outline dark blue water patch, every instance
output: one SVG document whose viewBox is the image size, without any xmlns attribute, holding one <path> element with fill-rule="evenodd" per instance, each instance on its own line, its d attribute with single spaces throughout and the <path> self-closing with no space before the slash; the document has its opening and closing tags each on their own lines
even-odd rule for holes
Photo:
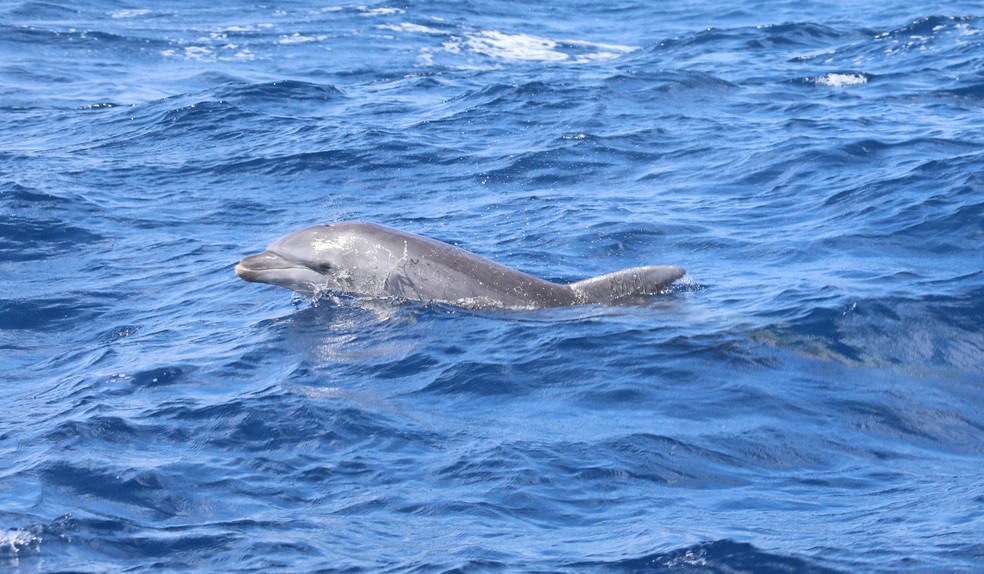
<svg viewBox="0 0 984 574">
<path fill-rule="evenodd" d="M 892 85 L 923 84 L 938 82 L 950 82 L 956 77 L 963 76 L 974 71 L 974 54 L 979 51 L 980 41 L 974 38 L 978 25 L 975 17 L 928 17 L 914 20 L 911 25 L 886 31 L 866 29 L 859 30 L 853 37 L 849 35 L 841 41 L 824 48 L 812 50 L 805 54 L 792 52 L 790 63 L 805 63 L 824 66 L 823 73 L 828 74 L 837 70 L 850 70 L 851 75 L 859 78 L 878 77 Z M 907 64 L 919 60 L 927 51 L 936 54 L 935 60 L 947 62 L 945 75 L 939 66 L 921 64 L 917 74 Z M 867 60 L 884 60 L 887 64 L 881 67 L 876 76 L 871 74 L 874 70 L 857 70 L 858 62 Z M 830 76 L 820 76 L 824 85 L 844 85 L 830 81 Z M 856 81 L 846 85 L 857 85 Z"/>
<path fill-rule="evenodd" d="M 347 99 L 344 91 L 332 85 L 297 81 L 281 81 L 258 84 L 226 84 L 217 89 L 210 91 L 211 96 L 222 101 L 227 101 L 242 109 L 275 116 L 300 117 L 323 117 L 332 115 L 335 109 L 334 105 L 343 102 Z"/>
<path fill-rule="evenodd" d="M 242 539 L 241 528 L 250 528 L 249 524 L 230 523 L 221 534 L 208 534 L 195 527 L 177 527 L 169 529 L 144 528 L 134 522 L 100 517 L 78 517 L 66 515 L 51 523 L 22 528 L 20 532 L 37 543 L 34 552 L 19 551 L 10 559 L 35 560 L 35 552 L 43 551 L 46 556 L 72 564 L 75 569 L 65 568 L 51 571 L 64 572 L 88 572 L 102 570 L 113 564 L 131 564 L 135 567 L 160 567 L 186 569 L 201 565 L 203 557 L 236 546 Z M 102 559 L 93 558 L 93 553 L 103 555 Z"/>
<path fill-rule="evenodd" d="M 506 395 L 513 395 L 524 390 L 530 382 L 530 373 L 523 373 L 516 365 L 508 364 L 492 364 L 481 362 L 467 362 L 463 361 L 447 368 L 424 388 L 419 392 L 432 393 L 451 394 Z"/>
<path fill-rule="evenodd" d="M 97 416 L 84 420 L 74 420 L 61 423 L 44 437 L 67 451 L 84 451 L 102 445 L 104 449 L 109 445 L 129 448 L 138 443 L 153 442 L 166 437 L 171 440 L 178 437 L 169 429 L 160 425 L 141 425 L 116 416 Z"/>
<path fill-rule="evenodd" d="M 514 105 L 522 107 L 535 107 L 542 102 L 551 102 L 579 92 L 578 87 L 568 82 L 556 84 L 539 81 L 530 81 L 519 84 L 494 84 L 482 87 L 479 91 L 467 93 L 466 99 L 484 106 L 492 106 L 509 108 Z"/>
<path fill-rule="evenodd" d="M 898 150 L 904 150 L 902 157 L 910 154 L 921 159 L 933 155 L 946 156 L 958 155 L 963 152 L 972 152 L 980 148 L 979 144 L 967 141 L 953 140 L 937 138 L 918 137 L 899 141 L 883 141 L 872 139 L 865 139 L 848 142 L 842 145 L 840 149 L 848 156 L 863 157 L 867 159 L 880 159 L 893 156 L 893 151 L 898 157 Z"/>
<path fill-rule="evenodd" d="M 78 517 L 67 515 L 51 523 L 27 526 L 5 532 L 12 542 L 10 547 L 0 548 L 0 564 L 20 569 L 26 564 L 56 563 L 72 565 L 46 571 L 63 573 L 92 572 L 123 567 L 137 569 L 156 568 L 186 570 L 208 569 L 208 563 L 225 564 L 237 570 L 258 571 L 296 567 L 297 563 L 280 557 L 294 553 L 305 554 L 312 560 L 328 561 L 321 551 L 301 541 L 272 542 L 251 535 L 272 528 L 304 528 L 297 524 L 280 522 L 275 524 L 244 520 L 213 523 L 214 535 L 197 526 L 179 526 L 165 529 L 144 527 L 133 522 L 94 517 Z M 41 551 L 46 559 L 39 563 Z M 311 568 L 316 569 L 317 563 L 312 562 Z"/>
<path fill-rule="evenodd" d="M 549 184 L 566 186 L 576 184 L 578 171 L 589 169 L 603 169 L 615 163 L 594 158 L 590 159 L 579 153 L 573 153 L 567 149 L 559 148 L 547 151 L 521 153 L 511 158 L 500 167 L 496 166 L 492 169 L 485 169 L 476 175 L 481 181 L 494 185 L 521 185 L 527 187 L 539 188 Z M 569 174 L 559 176 L 558 173 Z"/>
<path fill-rule="evenodd" d="M 725 29 L 714 27 L 708 27 L 702 30 L 676 38 L 662 40 L 655 46 L 647 50 L 659 51 L 681 52 L 695 48 L 701 51 L 711 51 L 709 44 L 730 44 L 741 38 L 747 38 L 756 33 L 754 28 L 745 28 Z"/>
<path fill-rule="evenodd" d="M 892 30 L 887 35 L 891 37 L 900 37 L 906 39 L 916 39 L 920 40 L 939 36 L 942 31 L 948 30 L 959 24 L 969 24 L 977 22 L 980 16 L 972 15 L 932 15 L 914 19 L 911 23 Z"/>
<path fill-rule="evenodd" d="M 251 217 L 260 220 L 268 218 L 269 214 L 276 213 L 285 214 L 288 210 L 287 206 L 266 204 L 251 198 L 233 198 L 224 201 L 219 205 L 211 209 L 199 218 L 199 222 L 204 225 L 216 225 L 231 219 L 241 218 L 243 224 L 248 224 Z M 214 175 L 221 178 L 222 174 L 217 170 Z"/>
<path fill-rule="evenodd" d="M 619 573 L 660 572 L 716 574 L 786 574 L 801 573 L 834 574 L 840 571 L 803 558 L 770 553 L 757 548 L 751 544 L 736 542 L 732 540 L 716 540 L 666 552 L 661 552 L 635 558 L 628 558 L 610 562 L 578 562 L 571 565 L 576 569 L 585 569 L 589 571 Z"/>
<path fill-rule="evenodd" d="M 82 12 L 77 9 L 52 2 L 32 1 L 27 2 L 21 2 L 11 6 L 9 10 L 3 12 L 4 15 L 19 19 L 30 21 L 60 21 L 65 20 L 69 22 L 75 22 Z"/>
<path fill-rule="evenodd" d="M 318 404 L 310 404 L 291 399 L 285 404 L 273 400 L 237 401 L 222 405 L 167 404 L 154 414 L 154 419 L 174 420 L 177 425 L 190 430 L 183 436 L 192 437 L 192 430 L 205 431 L 196 439 L 213 448 L 239 452 L 293 453 L 301 445 L 317 445 L 339 451 L 370 444 L 383 451 L 399 451 L 405 448 L 426 449 L 439 448 L 441 437 L 435 434 L 405 426 L 381 413 L 352 408 L 326 409 Z"/>
<path fill-rule="evenodd" d="M 134 470 L 124 471 L 119 468 L 107 468 L 100 464 L 92 464 L 76 460 L 70 462 L 64 460 L 46 464 L 38 474 L 46 486 L 79 496 L 97 498 L 110 506 L 123 505 L 140 509 L 159 519 L 175 516 L 182 512 L 181 507 L 186 506 L 185 495 L 178 494 L 165 484 L 166 478 L 156 471 L 148 470 Z"/>
<path fill-rule="evenodd" d="M 477 128 L 502 128 L 495 122 L 490 122 L 489 109 L 511 110 L 510 124 L 518 127 L 525 125 L 520 119 L 535 117 L 537 111 L 544 108 L 569 110 L 578 108 L 584 100 L 583 95 L 579 89 L 564 82 L 548 83 L 534 81 L 517 84 L 507 84 L 495 83 L 483 85 L 463 91 L 459 90 L 427 113 L 435 117 L 421 117 L 420 121 L 425 121 L 427 126 L 459 125 L 463 122 L 475 122 Z"/>
<path fill-rule="evenodd" d="M 135 386 L 151 389 L 168 386 L 192 383 L 195 379 L 194 375 L 197 370 L 195 366 L 177 366 L 171 366 L 161 367 L 140 371 L 130 376 L 130 383 Z"/>
<path fill-rule="evenodd" d="M 845 301 L 841 307 L 817 307 L 785 325 L 771 328 L 757 336 L 770 340 L 775 335 L 783 345 L 857 365 L 934 368 L 953 369 L 969 372 L 979 372 L 984 356 L 984 341 L 979 328 L 984 308 L 980 302 L 980 289 L 958 296 L 938 296 L 926 295 L 919 300 L 894 297 Z"/>
<path fill-rule="evenodd" d="M 867 30 L 843 28 L 812 22 L 789 22 L 777 24 L 768 24 L 739 27 L 709 27 L 699 32 L 664 40 L 644 50 L 641 54 L 658 59 L 667 68 L 672 67 L 673 62 L 692 60 L 699 62 L 709 52 L 729 54 L 752 65 L 752 57 L 765 58 L 776 64 L 776 69 L 783 69 L 785 63 L 810 61 L 822 57 L 827 60 L 846 46 L 858 45 L 865 46 L 870 40 L 871 35 Z M 743 83 L 760 83 L 760 79 L 746 78 Z M 842 66 L 845 60 L 838 60 Z"/>
<path fill-rule="evenodd" d="M 218 420 L 240 417 L 244 412 L 244 403 L 240 401 L 230 401 L 219 404 L 202 406 L 194 402 L 168 402 L 162 405 L 155 411 L 154 415 L 171 419 L 177 422 L 178 426 L 185 426 L 189 424 L 206 423 L 212 420 Z"/>
<path fill-rule="evenodd" d="M 733 488 L 748 484 L 747 480 L 734 472 L 734 468 L 747 464 L 748 458 L 739 458 L 727 453 L 662 435 L 642 434 L 624 435 L 600 445 L 590 445 L 590 450 L 598 449 L 605 453 L 604 460 L 608 461 L 606 473 L 620 478 L 654 483 L 674 488 Z"/>
<path fill-rule="evenodd" d="M 927 251 L 941 255 L 950 256 L 957 255 L 980 247 L 984 242 L 980 235 L 978 223 L 984 215 L 984 202 L 973 205 L 965 205 L 955 206 L 948 209 L 936 209 L 933 216 L 926 216 L 927 206 L 914 207 L 911 211 L 918 212 L 901 214 L 906 225 L 898 235 L 918 241 L 922 240 Z M 923 221 L 916 223 L 910 223 L 918 218 L 918 214 L 923 216 Z"/>
<path fill-rule="evenodd" d="M 234 126 L 249 119 L 250 115 L 230 103 L 220 100 L 207 99 L 194 102 L 186 105 L 172 106 L 162 112 L 157 124 L 161 127 L 161 135 L 166 137 L 203 132 L 213 132 L 215 126 L 225 125 Z"/>
<path fill-rule="evenodd" d="M 589 253 L 597 257 L 604 257 L 611 258 L 615 256 L 623 257 L 637 255 L 640 250 L 651 249 L 653 245 L 657 245 L 661 239 L 665 239 L 668 232 L 661 222 L 619 222 L 614 224 L 602 224 L 598 223 L 586 225 L 580 242 L 591 245 Z"/>
<path fill-rule="evenodd" d="M 974 105 L 981 105 L 984 100 L 984 83 L 955 88 L 939 90 L 935 92 L 938 96 L 945 97 L 949 96 L 965 100 Z"/>
<path fill-rule="evenodd" d="M 377 169 L 402 167 L 389 163 L 396 160 L 385 158 L 374 158 L 375 152 L 367 149 L 354 149 L 342 148 L 280 155 L 263 158 L 251 157 L 241 158 L 231 158 L 215 168 L 208 166 L 202 166 L 211 173 L 214 169 L 217 175 L 234 175 L 251 174 L 263 176 L 295 176 L 301 174 L 317 173 L 344 172 L 359 167 L 372 167 Z M 410 164 L 401 162 L 402 166 L 409 167 Z"/>
<path fill-rule="evenodd" d="M 57 195 L 49 191 L 41 191 L 40 189 L 23 185 L 14 181 L 4 181 L 0 186 L 0 205 L 9 209 L 34 214 L 51 212 L 49 210 L 73 211 L 87 204 L 85 199 L 77 195 Z M 11 155 L 3 158 L 6 161 L 18 162 L 28 160 L 28 155 Z"/>
<path fill-rule="evenodd" d="M 8 41 L 15 47 L 42 45 L 50 58 L 76 58 L 83 57 L 82 64 L 94 53 L 101 52 L 111 56 L 126 50 L 131 58 L 144 54 L 154 54 L 168 43 L 157 40 L 152 40 L 91 29 L 83 30 L 49 24 L 42 26 L 0 24 L 0 36 L 3 40 L 0 46 L 4 46 Z"/>
<path fill-rule="evenodd" d="M 607 77 L 601 87 L 596 93 L 596 100 L 601 106 L 614 104 L 608 99 L 615 95 L 628 101 L 645 102 L 651 105 L 654 101 L 661 102 L 676 102 L 690 98 L 702 101 L 718 99 L 739 88 L 736 84 L 706 72 L 691 70 L 679 70 L 655 68 L 641 56 L 622 63 L 617 74 Z"/>
<path fill-rule="evenodd" d="M 60 298 L 4 299 L 0 300 L 0 330 L 44 330 L 71 323 L 91 321 L 103 313 L 108 308 L 107 304 L 94 301 L 87 301 L 74 296 Z"/>
<path fill-rule="evenodd" d="M 756 28 L 757 36 L 744 41 L 743 46 L 749 50 L 762 50 L 769 51 L 806 48 L 815 49 L 857 39 L 863 34 L 859 32 L 839 30 L 830 26 L 815 23 L 803 22 L 761 26 Z"/>
<path fill-rule="evenodd" d="M 376 376 L 382 379 L 387 379 L 422 376 L 430 372 L 441 363 L 433 357 L 431 352 L 425 353 L 415 353 L 390 362 L 382 366 L 376 370 Z"/>
<path fill-rule="evenodd" d="M 907 397 L 901 392 L 889 395 L 877 402 L 838 400 L 831 404 L 855 429 L 866 435 L 901 441 L 922 447 L 928 452 L 950 451 L 976 456 L 984 451 L 984 442 L 979 437 L 984 426 L 965 416 L 949 405 L 936 405 L 926 401 L 919 401 L 914 397 Z M 902 451 L 872 449 L 869 454 L 876 457 L 905 458 L 909 456 Z"/>
<path fill-rule="evenodd" d="M 970 372 L 982 372 L 981 365 L 984 358 L 984 337 L 980 332 L 981 321 L 984 317 L 984 307 L 981 303 L 982 289 L 959 296 L 927 296 L 921 301 L 893 298 L 859 302 L 841 322 L 846 338 L 859 333 L 865 346 L 872 355 L 899 365 L 916 363 L 929 366 L 956 368 Z"/>
<path fill-rule="evenodd" d="M 270 138 L 285 137 L 297 129 L 279 123 L 278 119 L 221 100 L 190 98 L 175 98 L 135 107 L 118 107 L 80 110 L 76 114 L 92 114 L 91 124 L 71 136 L 66 143 L 82 157 L 104 159 L 110 153 L 112 160 L 93 167 L 86 164 L 84 171 L 105 178 L 105 188 L 118 188 L 127 182 L 119 177 L 120 170 L 130 169 L 151 176 L 141 180 L 153 187 L 173 187 L 182 180 L 200 173 L 212 174 L 222 162 L 236 157 L 244 147 L 254 154 L 253 145 L 244 143 L 254 138 Z M 209 139 L 222 144 L 210 146 L 204 151 L 194 149 L 203 134 L 209 134 Z M 160 165 L 147 160 L 165 154 L 171 160 Z"/>
<path fill-rule="evenodd" d="M 59 257 L 73 256 L 85 245 L 103 241 L 102 237 L 84 229 L 56 220 L 43 220 L 14 217 L 0 222 L 0 261 L 36 261 Z"/>
<path fill-rule="evenodd" d="M 330 84 L 317 84 L 309 82 L 290 80 L 275 82 L 249 84 L 241 83 L 227 83 L 210 91 L 214 96 L 221 99 L 234 100 L 241 103 L 272 104 L 281 104 L 285 100 L 309 101 L 322 103 L 333 102 L 345 97 L 344 91 Z"/>
</svg>

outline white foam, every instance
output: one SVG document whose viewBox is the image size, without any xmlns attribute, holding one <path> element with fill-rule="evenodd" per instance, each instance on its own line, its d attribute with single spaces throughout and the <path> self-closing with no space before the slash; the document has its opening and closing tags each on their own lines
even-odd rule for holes
<svg viewBox="0 0 984 574">
<path fill-rule="evenodd" d="M 273 24 L 269 23 L 261 23 L 263 24 L 251 25 L 233 25 L 222 28 L 221 31 L 226 33 L 230 32 L 237 33 L 247 33 L 254 32 L 265 29 L 269 29 L 273 27 Z"/>
<path fill-rule="evenodd" d="M 572 62 L 580 64 L 614 59 L 619 57 L 623 54 L 614 52 L 592 52 L 578 55 Z"/>
<path fill-rule="evenodd" d="M 430 35 L 446 35 L 447 33 L 441 30 L 421 25 L 405 22 L 398 25 L 381 25 L 377 28 L 394 31 L 412 33 L 418 33 Z"/>
<path fill-rule="evenodd" d="M 639 49 L 637 47 L 577 40 L 557 40 L 526 34 L 512 34 L 494 30 L 477 31 L 471 30 L 464 30 L 458 33 L 409 22 L 402 22 L 398 24 L 380 24 L 376 28 L 397 32 L 423 34 L 433 36 L 443 36 L 448 38 L 440 45 L 444 52 L 451 54 L 471 53 L 506 61 L 586 63 L 610 60 Z M 423 48 L 420 60 L 426 65 L 434 63 L 434 53 L 432 48 Z"/>
<path fill-rule="evenodd" d="M 826 87 L 846 87 L 857 86 L 866 84 L 868 80 L 866 76 L 862 74 L 841 74 L 831 73 L 815 78 L 814 82 L 817 86 Z"/>
<path fill-rule="evenodd" d="M 483 31 L 475 33 L 466 33 L 463 38 L 452 36 L 443 46 L 448 53 L 456 53 L 466 51 L 508 61 L 521 61 L 560 62 L 578 64 L 610 60 L 636 50 L 636 47 L 580 41 L 556 40 L 525 34 L 509 34 L 497 31 Z"/>
<path fill-rule="evenodd" d="M 16 567 L 21 551 L 28 549 L 36 549 L 43 539 L 40 536 L 28 530 L 9 530 L 7 531 L 0 531 L 0 556 L 6 556 L 7 561 L 13 563 Z"/>
<path fill-rule="evenodd" d="M 359 9 L 364 16 L 381 16 L 399 14 L 405 13 L 405 10 L 399 8 L 391 7 L 369 8 L 364 6 L 360 6 Z"/>
<path fill-rule="evenodd" d="M 255 59 L 254 55 L 249 48 L 243 48 L 243 49 L 235 53 L 233 57 L 237 60 L 244 61 L 251 61 Z"/>
<path fill-rule="evenodd" d="M 637 47 L 612 44 L 600 43 L 581 41 L 568 40 L 563 43 L 572 46 L 578 46 L 620 54 L 630 53 L 638 49 Z"/>
<path fill-rule="evenodd" d="M 305 36 L 298 33 L 299 32 L 294 32 L 293 34 L 280 36 L 278 43 L 282 45 L 295 44 L 324 41 L 327 37 L 326 35 L 310 36 Z"/>
<path fill-rule="evenodd" d="M 122 9 L 110 13 L 110 17 L 116 19 L 132 18 L 147 15 L 151 13 L 151 10 L 147 9 Z"/>
<path fill-rule="evenodd" d="M 214 57 L 214 53 L 212 49 L 201 46 L 189 46 L 184 48 L 184 55 L 186 59 L 201 61 L 212 60 Z"/>
<path fill-rule="evenodd" d="M 229 60 L 250 61 L 255 59 L 255 56 L 248 47 L 241 46 L 234 43 L 228 43 L 215 48 L 224 51 L 222 56 L 217 55 L 214 49 L 206 46 L 185 46 L 182 51 L 171 49 L 160 50 L 161 57 L 169 58 L 175 58 L 203 62 L 212 62 L 222 60 L 224 61 Z"/>
<path fill-rule="evenodd" d="M 568 59 L 568 55 L 556 50 L 558 43 L 551 40 L 524 34 L 507 34 L 495 31 L 487 31 L 474 35 L 468 36 L 465 41 L 467 48 L 472 52 L 508 60 L 533 61 L 562 61 Z"/>
</svg>

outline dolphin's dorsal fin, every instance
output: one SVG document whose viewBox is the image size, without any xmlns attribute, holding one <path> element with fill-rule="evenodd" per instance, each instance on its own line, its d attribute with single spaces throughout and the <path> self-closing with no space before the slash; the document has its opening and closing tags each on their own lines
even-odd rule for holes
<svg viewBox="0 0 984 574">
<path fill-rule="evenodd" d="M 630 297 L 649 295 L 660 293 L 670 284 L 684 275 L 686 271 L 678 266 L 645 266 L 622 270 L 569 284 L 580 303 L 593 304 L 610 304 Z"/>
</svg>

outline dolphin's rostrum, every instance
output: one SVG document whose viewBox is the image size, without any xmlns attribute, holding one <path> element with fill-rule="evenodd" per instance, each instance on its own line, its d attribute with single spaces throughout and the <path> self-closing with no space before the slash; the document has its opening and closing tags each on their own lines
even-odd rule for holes
<svg viewBox="0 0 984 574">
<path fill-rule="evenodd" d="M 314 226 L 291 233 L 270 245 L 266 251 L 244 258 L 234 269 L 243 280 L 279 285 L 305 295 L 315 295 L 326 291 L 350 293 L 373 297 L 398 297 L 416 301 L 437 302 L 473 309 L 532 309 L 589 304 L 616 304 L 659 293 L 686 273 L 682 268 L 674 266 L 649 266 L 627 269 L 569 284 L 549 282 L 510 268 L 442 242 L 372 223 L 357 221 Z"/>
</svg>

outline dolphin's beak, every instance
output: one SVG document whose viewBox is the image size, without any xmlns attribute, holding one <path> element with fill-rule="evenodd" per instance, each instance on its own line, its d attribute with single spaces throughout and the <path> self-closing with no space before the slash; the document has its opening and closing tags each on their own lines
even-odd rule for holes
<svg viewBox="0 0 984 574">
<path fill-rule="evenodd" d="M 251 270 L 241 262 L 235 266 L 235 273 L 242 279 L 247 281 L 251 281 L 252 277 Z"/>
<path fill-rule="evenodd" d="M 235 266 L 235 273 L 244 280 L 254 282 L 264 282 L 263 276 L 266 272 L 280 270 L 290 269 L 296 266 L 284 258 L 267 250 L 258 254 L 245 257 Z"/>
</svg>

